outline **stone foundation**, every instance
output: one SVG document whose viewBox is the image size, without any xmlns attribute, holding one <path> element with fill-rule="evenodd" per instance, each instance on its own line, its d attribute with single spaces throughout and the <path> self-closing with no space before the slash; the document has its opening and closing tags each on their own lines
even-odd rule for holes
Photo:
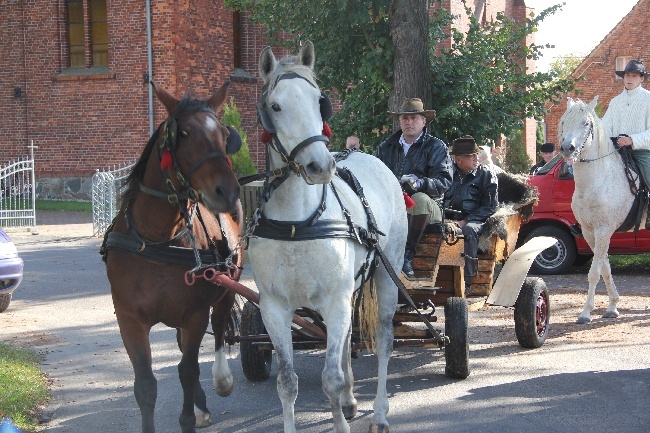
<svg viewBox="0 0 650 433">
<path fill-rule="evenodd" d="M 92 201 L 92 177 L 73 177 L 71 178 L 38 178 L 36 182 L 36 195 L 37 199 L 50 200 Z"/>
</svg>

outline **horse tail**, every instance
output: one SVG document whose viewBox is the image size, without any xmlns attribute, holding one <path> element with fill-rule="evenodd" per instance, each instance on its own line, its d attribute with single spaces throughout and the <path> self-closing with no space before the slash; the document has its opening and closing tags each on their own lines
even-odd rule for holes
<svg viewBox="0 0 650 433">
<path fill-rule="evenodd" d="M 366 343 L 366 348 L 371 352 L 375 352 L 375 338 L 379 320 L 376 286 L 373 278 L 368 278 L 360 289 L 355 292 L 352 300 L 357 320 L 354 321 L 353 326 L 358 326 L 361 341 Z"/>
</svg>

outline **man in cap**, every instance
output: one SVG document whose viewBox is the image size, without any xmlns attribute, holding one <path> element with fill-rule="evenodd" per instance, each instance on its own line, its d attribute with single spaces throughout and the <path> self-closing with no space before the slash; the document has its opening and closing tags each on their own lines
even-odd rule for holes
<svg viewBox="0 0 650 433">
<path fill-rule="evenodd" d="M 643 62 L 638 60 L 630 60 L 623 71 L 616 71 L 616 75 L 623 79 L 624 88 L 623 92 L 612 99 L 605 114 L 602 119 L 603 130 L 607 137 L 618 137 L 617 142 L 620 146 L 631 146 L 632 154 L 636 161 L 646 184 L 650 184 L 650 92 L 641 86 L 647 74 Z M 582 231 L 578 222 L 570 226 L 573 234 L 578 237 L 582 236 Z M 650 230 L 650 221 L 646 221 L 646 229 Z"/>
<path fill-rule="evenodd" d="M 428 223 L 438 223 L 442 221 L 441 201 L 443 195 L 452 182 L 451 163 L 446 144 L 441 140 L 426 133 L 426 125 L 435 115 L 435 110 L 424 110 L 423 103 L 419 98 L 409 98 L 404 101 L 399 111 L 389 113 L 399 118 L 400 129 L 379 145 L 375 155 L 387 165 L 401 183 L 403 189 L 415 203 L 413 207 L 407 209 L 409 224 L 402 271 L 411 278 L 414 274 L 412 263 L 416 248 Z"/>
<path fill-rule="evenodd" d="M 453 141 L 451 153 L 454 158 L 454 168 L 452 184 L 444 196 L 444 205 L 449 219 L 454 221 L 464 236 L 464 254 L 465 264 L 464 271 L 466 294 L 470 294 L 471 281 L 478 269 L 478 238 L 488 217 L 495 213 L 498 207 L 498 183 L 496 175 L 489 171 L 487 167 L 478 163 L 478 154 L 480 150 L 472 136 L 465 136 Z"/>
<path fill-rule="evenodd" d="M 553 143 L 544 143 L 541 148 L 542 161 L 539 162 L 531 167 L 530 174 L 533 175 L 542 167 L 547 163 L 554 157 L 556 153 L 555 144 Z"/>
</svg>

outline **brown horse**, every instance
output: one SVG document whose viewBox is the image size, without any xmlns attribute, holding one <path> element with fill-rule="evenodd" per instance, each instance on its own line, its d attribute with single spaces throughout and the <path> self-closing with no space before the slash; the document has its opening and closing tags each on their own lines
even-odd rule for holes
<svg viewBox="0 0 650 433">
<path fill-rule="evenodd" d="M 141 412 L 143 433 L 154 433 L 154 410 L 157 394 L 157 382 L 152 371 L 152 358 L 149 337 L 151 327 L 160 322 L 177 329 L 177 339 L 182 355 L 178 368 L 184 398 L 179 422 L 183 433 L 195 433 L 195 428 L 211 425 L 211 416 L 206 406 L 206 398 L 199 381 L 199 348 L 211 317 L 215 339 L 215 361 L 212 368 L 215 391 L 222 396 L 229 395 L 235 385 L 224 354 L 224 334 L 235 298 L 235 294 L 213 283 L 215 275 L 227 274 L 237 280 L 244 260 L 236 247 L 240 228 L 228 212 L 242 208 L 238 201 L 240 188 L 227 154 L 237 151 L 241 142 L 235 130 L 221 124 L 216 116 L 226 99 L 229 82 L 225 84 L 206 101 L 186 97 L 180 101 L 152 82 L 158 99 L 164 104 L 169 116 L 151 138 L 129 177 L 121 208 L 106 236 L 102 247 L 116 315 L 123 342 L 134 369 L 134 393 Z"/>
</svg>

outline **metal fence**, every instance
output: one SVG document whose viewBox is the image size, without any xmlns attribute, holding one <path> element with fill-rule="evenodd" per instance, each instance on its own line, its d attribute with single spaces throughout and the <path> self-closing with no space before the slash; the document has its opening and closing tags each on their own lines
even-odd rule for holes
<svg viewBox="0 0 650 433">
<path fill-rule="evenodd" d="M 128 165 L 116 168 L 112 170 L 108 169 L 102 171 L 98 170 L 92 177 L 92 200 L 93 236 L 102 236 L 111 223 L 115 216 L 119 210 L 119 198 L 123 192 L 124 184 L 124 179 L 128 176 L 135 164 L 135 162 Z"/>
<path fill-rule="evenodd" d="M 29 146 L 30 153 L 29 157 L 10 162 L 0 167 L 0 226 L 4 228 L 33 228 L 36 226 L 35 209 L 35 184 L 34 161 L 33 151 L 34 145 Z"/>
</svg>

